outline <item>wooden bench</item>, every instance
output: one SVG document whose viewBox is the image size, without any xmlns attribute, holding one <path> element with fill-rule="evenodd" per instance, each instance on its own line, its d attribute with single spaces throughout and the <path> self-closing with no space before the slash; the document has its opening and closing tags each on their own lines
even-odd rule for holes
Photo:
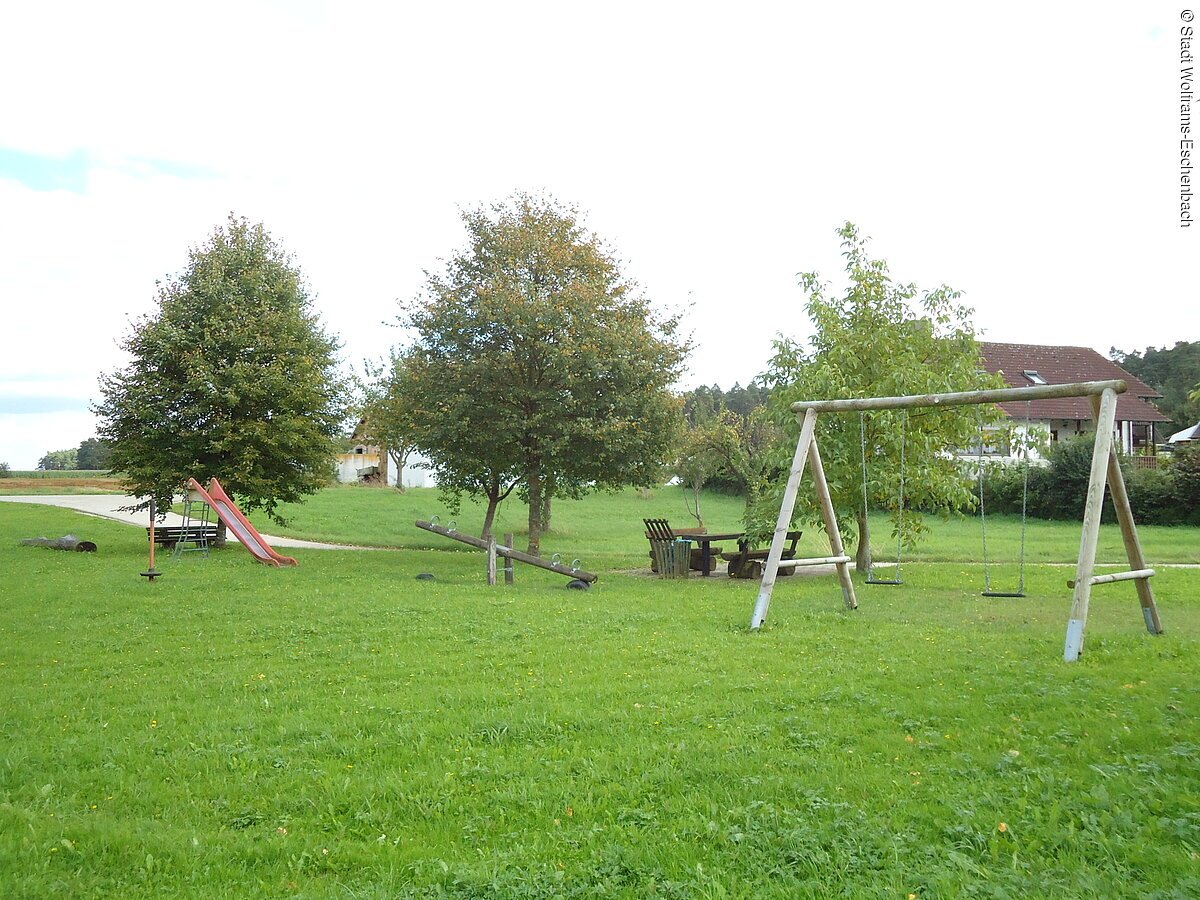
<svg viewBox="0 0 1200 900">
<path fill-rule="evenodd" d="M 214 524 L 201 526 L 193 524 L 185 528 L 181 526 L 156 526 L 154 530 L 154 537 L 155 543 L 167 547 L 173 547 L 179 543 L 198 543 L 204 545 L 215 542 L 218 527 Z M 146 527 L 146 531 L 149 539 L 150 528 Z"/>
<path fill-rule="evenodd" d="M 761 549 L 751 549 L 749 540 L 739 540 L 739 551 L 722 553 L 720 557 L 728 562 L 728 574 L 734 578 L 761 578 L 763 566 L 769 554 L 769 548 Z M 787 532 L 786 537 L 791 543 L 783 549 L 782 559 L 793 559 L 796 555 L 796 546 L 803 532 L 797 530 Z M 781 568 L 778 572 L 778 576 L 791 576 L 795 570 L 791 568 Z"/>
<path fill-rule="evenodd" d="M 649 553 L 652 572 L 658 573 L 657 560 L 654 547 L 657 542 L 673 542 L 679 538 L 695 540 L 707 533 L 705 529 L 695 528 L 673 529 L 667 519 L 643 519 L 646 529 L 645 535 L 652 546 Z M 717 560 L 720 554 L 720 547 L 711 547 L 708 554 L 708 572 L 704 567 L 704 551 L 700 548 L 691 548 L 689 558 L 689 569 L 707 574 L 715 569 Z"/>
</svg>

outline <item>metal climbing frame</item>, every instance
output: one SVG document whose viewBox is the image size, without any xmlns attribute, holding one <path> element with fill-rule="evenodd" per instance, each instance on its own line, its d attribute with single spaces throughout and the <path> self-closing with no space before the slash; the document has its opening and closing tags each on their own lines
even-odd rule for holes
<svg viewBox="0 0 1200 900">
<path fill-rule="evenodd" d="M 209 554 L 209 544 L 208 539 L 213 509 L 196 491 L 189 490 L 184 497 L 181 532 L 173 551 L 173 558 L 177 558 L 186 552 L 200 551 L 206 558 Z"/>
<path fill-rule="evenodd" d="M 766 620 L 776 577 L 780 566 L 816 564 L 814 560 L 782 560 L 782 553 L 804 469 L 809 466 L 833 555 L 820 561 L 835 564 L 847 607 L 857 608 L 853 583 L 819 453 L 816 428 L 818 414 L 868 410 L 932 408 L 1069 397 L 1090 397 L 1096 429 L 1076 577 L 1067 584 L 1074 590 L 1063 659 L 1074 662 L 1081 654 L 1091 589 L 1094 585 L 1130 580 L 1135 582 L 1147 630 L 1154 635 L 1163 632 L 1150 582 L 1155 571 L 1146 566 L 1113 441 L 1118 394 L 1127 390 L 1124 381 L 1114 380 L 936 394 L 832 400 L 803 401 L 792 404 L 792 409 L 801 419 L 801 430 L 750 626 L 757 630 Z M 1097 576 L 1094 571 L 1105 485 L 1110 488 L 1130 567 L 1128 572 Z"/>
</svg>

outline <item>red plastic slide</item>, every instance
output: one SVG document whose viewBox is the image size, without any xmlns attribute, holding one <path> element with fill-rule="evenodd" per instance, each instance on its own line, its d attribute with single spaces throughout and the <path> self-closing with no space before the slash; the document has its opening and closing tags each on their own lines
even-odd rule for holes
<svg viewBox="0 0 1200 900">
<path fill-rule="evenodd" d="M 215 511 L 240 543 L 260 562 L 277 567 L 298 565 L 297 561 L 293 558 L 278 554 L 263 538 L 223 489 L 218 480 L 214 476 L 207 490 L 193 478 L 189 479 L 190 488 L 198 492 Z"/>
</svg>

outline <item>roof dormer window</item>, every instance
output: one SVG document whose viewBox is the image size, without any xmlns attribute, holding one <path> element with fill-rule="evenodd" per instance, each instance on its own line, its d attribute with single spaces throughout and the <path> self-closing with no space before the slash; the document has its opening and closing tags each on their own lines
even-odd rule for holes
<svg viewBox="0 0 1200 900">
<path fill-rule="evenodd" d="M 1035 370 L 1024 370 L 1023 374 L 1033 385 L 1045 385 L 1049 382 Z"/>
</svg>

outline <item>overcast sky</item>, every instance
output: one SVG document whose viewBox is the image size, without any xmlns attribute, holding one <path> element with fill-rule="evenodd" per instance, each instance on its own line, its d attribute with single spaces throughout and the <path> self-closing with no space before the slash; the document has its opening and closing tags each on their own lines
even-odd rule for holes
<svg viewBox="0 0 1200 900">
<path fill-rule="evenodd" d="M 420 289 L 424 273 L 464 244 L 459 211 L 521 191 L 544 191 L 579 208 L 650 298 L 666 309 L 684 309 L 697 345 L 684 386 L 746 383 L 765 368 L 773 336 L 810 334 L 796 273 L 813 270 L 842 286 L 837 225 L 855 221 L 900 280 L 961 289 L 984 339 L 1134 349 L 1200 339 L 1200 231 L 1180 229 L 1180 31 L 1187 6 L 1176 3 L 762 3 L 294 2 L 6 3 L 0 25 L 0 460 L 19 470 L 92 436 L 98 373 L 123 365 L 117 344 L 131 319 L 152 310 L 156 281 L 185 267 L 187 254 L 232 212 L 264 223 L 305 270 L 327 328 L 342 337 L 348 362 L 381 357 L 401 336 L 383 323 Z"/>
</svg>

